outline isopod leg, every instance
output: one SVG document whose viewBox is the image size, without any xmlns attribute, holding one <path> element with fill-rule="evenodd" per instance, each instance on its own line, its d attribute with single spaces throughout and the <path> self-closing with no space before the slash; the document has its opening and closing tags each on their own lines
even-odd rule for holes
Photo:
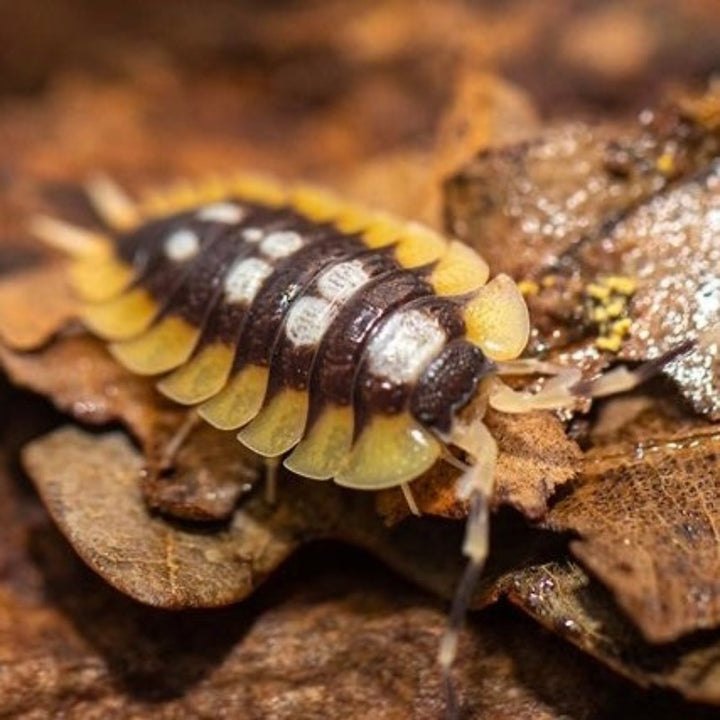
<svg viewBox="0 0 720 720">
<path fill-rule="evenodd" d="M 411 513 L 415 516 L 420 516 L 421 513 L 413 495 L 410 487 L 408 483 L 402 483 L 400 486 L 402 492 L 405 500 Z"/>
<path fill-rule="evenodd" d="M 179 451 L 200 420 L 200 417 L 194 409 L 188 412 L 183 422 L 178 428 L 165 446 L 160 456 L 160 469 L 165 470 L 171 468 Z"/>
<path fill-rule="evenodd" d="M 110 240 L 105 236 L 55 218 L 43 215 L 37 215 L 31 220 L 30 231 L 45 244 L 58 250 L 67 256 L 79 259 L 87 258 L 94 259 L 101 257 L 106 257 L 110 254 L 111 246 Z"/>
<path fill-rule="evenodd" d="M 458 703 L 451 670 L 456 657 L 459 636 L 473 593 L 483 569 L 489 550 L 489 508 L 493 490 L 497 458 L 497 444 L 486 426 L 476 419 L 472 422 L 457 421 L 451 433 L 450 442 L 467 453 L 472 464 L 460 478 L 457 489 L 458 499 L 470 501 L 462 553 L 467 556 L 468 562 L 454 596 L 447 627 L 440 644 L 438 659 L 441 668 L 446 695 L 448 717 L 455 718 L 458 714 Z"/>
<path fill-rule="evenodd" d="M 268 505 L 275 505 L 277 501 L 277 483 L 278 469 L 280 464 L 281 458 L 277 456 L 275 457 L 265 457 L 264 461 L 266 473 L 265 482 L 265 500 Z"/>
</svg>

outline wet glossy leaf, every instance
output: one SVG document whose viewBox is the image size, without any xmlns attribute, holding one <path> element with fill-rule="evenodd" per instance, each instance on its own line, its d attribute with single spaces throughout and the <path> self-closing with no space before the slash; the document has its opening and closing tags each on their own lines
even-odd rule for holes
<svg viewBox="0 0 720 720">
<path fill-rule="evenodd" d="M 555 350 L 560 361 L 584 365 L 590 374 L 616 358 L 639 360 L 653 358 L 689 339 L 699 339 L 695 352 L 668 367 L 668 371 L 698 411 L 720 418 L 720 368 L 716 324 L 720 306 L 718 219 L 720 137 L 712 120 L 720 102 L 716 88 L 700 101 L 647 113 L 645 123 L 636 129 L 570 125 L 551 130 L 535 141 L 481 153 L 448 183 L 446 197 L 449 228 L 489 256 L 492 264 L 536 286 L 528 292 L 534 331 L 531 352 Z M 628 278 L 632 288 L 617 310 L 598 306 L 590 289 L 614 277 Z M 603 353 L 594 344 L 598 335 L 608 335 L 615 321 L 628 324 Z"/>
<path fill-rule="evenodd" d="M 606 225 L 666 187 L 669 181 L 686 177 L 703 168 L 720 150 L 720 139 L 701 122 L 687 117 L 675 106 L 658 111 L 657 117 L 648 112 L 645 123 L 630 127 L 607 125 L 595 127 L 578 124 L 569 124 L 550 127 L 534 139 L 517 144 L 483 150 L 455 174 L 446 185 L 446 214 L 448 229 L 484 254 L 494 269 L 521 278 L 535 277 L 556 264 L 559 257 L 581 240 L 600 241 Z"/>
<path fill-rule="evenodd" d="M 632 211 L 604 233 L 597 243 L 588 243 L 559 260 L 587 280 L 596 277 L 616 275 L 637 279 L 637 289 L 629 305 L 628 314 L 632 324 L 619 357 L 632 360 L 658 357 L 689 339 L 700 338 L 694 352 L 669 366 L 667 372 L 677 383 L 697 411 L 720 420 L 720 331 L 718 327 L 720 309 L 720 161 L 716 161 L 695 176 L 673 186 Z"/>
</svg>

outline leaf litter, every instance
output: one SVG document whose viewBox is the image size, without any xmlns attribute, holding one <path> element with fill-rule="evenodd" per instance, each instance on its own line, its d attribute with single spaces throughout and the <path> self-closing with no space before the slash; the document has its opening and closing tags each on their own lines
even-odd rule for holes
<svg viewBox="0 0 720 720">
<path fill-rule="evenodd" d="M 342 537 L 372 550 L 395 568 L 403 568 L 407 575 L 441 595 L 448 594 L 460 561 L 456 552 L 461 534 L 457 523 L 430 520 L 428 517 L 420 520 L 423 522 L 419 532 L 414 519 L 387 530 L 377 516 L 372 502 L 366 497 L 350 500 L 346 493 L 328 485 L 317 485 L 310 490 L 288 490 L 288 505 L 277 509 L 281 517 L 276 524 L 260 515 L 259 547 L 265 538 L 267 545 L 263 552 L 256 548 L 235 564 L 233 577 L 240 580 L 235 590 L 220 577 L 210 577 L 205 588 L 197 587 L 206 563 L 198 562 L 209 547 L 216 547 L 206 539 L 217 535 L 216 540 L 232 534 L 235 515 L 227 516 L 234 504 L 240 502 L 238 515 L 246 511 L 254 501 L 259 506 L 257 488 L 246 495 L 246 487 L 254 483 L 254 470 L 251 463 L 241 471 L 241 478 L 237 483 L 228 483 L 228 476 L 234 474 L 239 460 L 236 454 L 232 463 L 219 463 L 219 478 L 200 473 L 200 466 L 206 467 L 207 441 L 210 435 L 188 445 L 185 456 L 179 458 L 175 476 L 146 478 L 142 485 L 137 480 L 143 468 L 150 468 L 158 450 L 183 420 L 182 414 L 170 407 L 165 407 L 152 390 L 151 384 L 117 374 L 118 370 L 107 360 L 98 344 L 63 330 L 60 339 L 48 345 L 71 314 L 60 315 L 57 318 L 38 318 L 37 323 L 17 322 L 12 335 L 4 338 L 10 347 L 3 348 L 3 363 L 15 380 L 53 398 L 57 405 L 85 422 L 101 424 L 120 419 L 133 431 L 135 438 L 141 444 L 141 455 L 124 435 L 89 435 L 78 430 L 63 430 L 27 448 L 27 461 L 33 468 L 37 483 L 43 484 L 43 492 L 53 499 L 48 501 L 49 510 L 58 518 L 59 524 L 72 536 L 73 528 L 83 525 L 78 535 L 71 538 L 88 562 L 106 574 L 113 573 L 112 582 L 126 591 L 142 593 L 144 590 L 120 562 L 113 568 L 111 560 L 119 560 L 118 548 L 97 532 L 98 517 L 109 521 L 110 505 L 105 505 L 102 514 L 94 517 L 95 526 L 90 528 L 93 504 L 102 507 L 100 493 L 83 493 L 83 487 L 74 482 L 69 471 L 61 475 L 55 471 L 72 455 L 72 469 L 89 471 L 90 476 L 97 482 L 100 475 L 97 464 L 104 454 L 115 459 L 127 476 L 120 482 L 111 472 L 101 475 L 132 507 L 128 516 L 130 524 L 119 537 L 124 539 L 127 552 L 133 536 L 146 538 L 149 546 L 157 549 L 145 560 L 157 563 L 151 590 L 142 599 L 173 606 L 179 599 L 181 604 L 202 604 L 212 597 L 211 605 L 245 596 L 296 547 L 325 533 L 334 537 Z M 514 505 L 530 518 L 540 522 L 554 531 L 577 534 L 578 539 L 571 541 L 571 549 L 611 589 L 620 610 L 607 601 L 621 621 L 627 624 L 629 615 L 640 630 L 634 629 L 630 646 L 621 646 L 614 634 L 620 630 L 610 629 L 610 639 L 619 647 L 617 655 L 632 656 L 632 649 L 646 653 L 649 666 L 653 666 L 654 658 L 671 658 L 666 662 L 667 667 L 681 668 L 673 673 L 632 673 L 611 654 L 594 651 L 601 660 L 643 685 L 650 683 L 679 688 L 689 698 L 706 702 L 717 702 L 717 693 L 713 689 L 713 634 L 706 635 L 707 649 L 703 660 L 693 660 L 701 656 L 689 654 L 687 662 L 681 644 L 687 634 L 698 628 L 711 626 L 715 621 L 715 608 L 711 602 L 704 609 L 693 601 L 684 606 L 681 594 L 681 584 L 666 565 L 672 562 L 673 552 L 661 557 L 663 565 L 657 574 L 665 583 L 658 586 L 665 591 L 668 587 L 674 600 L 669 609 L 652 597 L 645 603 L 614 573 L 601 567 L 597 556 L 611 543 L 622 525 L 622 516 L 618 513 L 621 497 L 625 503 L 636 497 L 632 489 L 624 488 L 621 479 L 631 470 L 633 486 L 650 475 L 651 481 L 658 478 L 667 485 L 667 473 L 672 469 L 690 473 L 702 466 L 706 440 L 701 440 L 699 454 L 680 454 L 680 460 L 675 460 L 675 442 L 666 438 L 656 425 L 643 426 L 635 445 L 628 441 L 620 449 L 609 451 L 598 467 L 589 463 L 594 453 L 599 457 L 606 441 L 595 437 L 590 440 L 597 445 L 586 454 L 586 468 L 571 486 L 561 493 L 562 500 L 547 514 L 547 503 L 559 487 L 567 482 L 577 469 L 578 451 L 576 444 L 562 437 L 560 423 L 548 414 L 524 420 L 531 426 L 513 426 L 511 419 L 509 428 L 499 425 L 494 430 L 509 440 L 506 462 L 515 465 L 508 470 L 508 481 L 502 480 L 496 500 Z M 58 188 L 67 197 L 80 197 L 77 182 L 58 178 L 56 167 L 66 167 L 60 146 L 86 147 L 87 156 L 78 156 L 67 172 L 79 178 L 91 162 L 98 140 L 109 131 L 122 127 L 123 117 L 133 117 L 139 120 L 140 129 L 134 138 L 139 142 L 131 153 L 125 147 L 119 153 L 109 153 L 107 168 L 119 167 L 121 177 L 144 179 L 162 176 L 167 178 L 168 168 L 143 167 L 144 157 L 164 156 L 156 147 L 150 153 L 142 133 L 157 140 L 157 128 L 151 125 L 164 122 L 160 116 L 149 122 L 151 115 L 142 103 L 137 103 L 136 89 L 126 92 L 118 89 L 99 98 L 98 103 L 119 111 L 112 119 L 104 112 L 98 115 L 88 111 L 88 94 L 81 86 L 67 86 L 55 95 L 53 111 L 62 115 L 67 107 L 75 108 L 61 123 L 55 118 L 44 119 L 58 128 L 52 142 L 34 148 L 28 167 L 41 180 L 27 193 L 27 183 L 12 193 L 11 201 L 20 198 L 25 217 L 29 208 L 36 209 L 46 206 L 49 199 Z M 674 192 L 676 185 L 695 182 L 693 174 L 715 152 L 710 145 L 714 131 L 712 104 L 702 106 L 702 123 L 708 126 L 699 134 L 700 143 L 680 144 L 680 153 L 673 156 L 675 164 L 669 169 L 662 152 L 666 147 L 663 143 L 665 137 L 660 130 L 657 138 L 650 137 L 648 143 L 638 142 L 638 133 L 630 135 L 630 140 L 614 144 L 617 137 L 615 129 L 608 129 L 601 154 L 596 150 L 593 136 L 583 142 L 590 147 L 590 156 L 594 154 L 601 159 L 589 164 L 596 169 L 599 163 L 603 164 L 599 172 L 590 171 L 596 180 L 599 174 L 608 175 L 608 193 L 597 191 L 595 198 L 604 198 L 610 204 L 596 209 L 591 200 L 589 212 L 581 211 L 577 234 L 566 247 L 573 247 L 573 243 L 579 243 L 585 227 L 600 227 L 604 231 L 604 219 L 616 219 L 629 206 L 633 214 L 635 205 L 641 208 L 649 206 L 659 191 L 666 187 L 668 196 Z M 48 690 L 42 696 L 54 712 L 63 704 L 63 681 L 66 689 L 77 699 L 78 713 L 89 710 L 93 703 L 96 710 L 128 699 L 120 700 L 113 689 L 113 668 L 109 676 L 102 660 L 93 659 L 75 665 L 83 671 L 73 675 L 71 664 L 61 665 L 60 676 L 67 679 L 43 686 L 42 673 L 52 667 L 30 662 L 25 667 L 32 682 L 13 686 L 15 694 L 6 697 L 18 697 L 18 692 L 23 698 L 16 707 L 33 708 L 33 688 Z M 304 692 L 297 689 L 313 687 L 311 678 L 296 676 L 278 693 L 277 680 L 270 680 L 269 685 L 261 685 L 252 698 L 244 696 L 248 714 L 273 707 L 278 717 L 283 717 L 276 703 L 284 697 L 289 704 L 291 698 L 309 713 L 322 709 L 332 716 L 332 704 L 339 697 L 351 704 L 338 707 L 338 713 L 350 706 L 377 708 L 377 698 L 386 696 L 375 690 L 375 704 L 363 706 L 363 696 L 357 695 L 357 688 L 349 681 L 347 687 L 352 697 L 335 692 L 339 688 L 324 687 L 315 696 L 310 691 Z M 517 573 L 532 572 L 545 566 L 535 558 L 540 542 L 537 536 L 522 533 L 523 522 L 511 523 L 509 537 L 495 536 L 496 553 L 502 554 L 507 550 L 506 567 L 493 568 L 491 565 L 487 574 L 491 577 L 481 589 L 477 605 L 493 599 L 502 591 L 504 578 L 510 577 L 508 568 L 518 568 Z M 607 709 L 615 701 L 608 700 L 603 689 L 599 692 L 594 682 L 598 669 L 593 666 L 587 671 L 591 679 L 585 687 L 591 702 L 588 705 L 575 705 L 556 688 L 550 691 L 546 685 L 541 694 L 552 699 L 551 708 L 537 704 L 536 696 L 530 701 L 521 689 L 519 704 L 510 704 L 505 715 L 521 718 L 524 711 L 528 717 L 557 717 L 561 706 L 578 714 L 597 711 L 599 707 Z M 427 614 L 411 612 L 405 616 L 407 625 L 400 621 L 397 609 L 388 609 L 388 625 L 379 626 L 385 644 L 394 631 L 401 632 L 400 642 L 407 638 L 407 627 L 435 627 L 426 653 L 416 648 L 423 646 L 408 644 L 412 650 L 408 656 L 402 655 L 402 667 L 416 669 L 409 658 L 428 654 L 426 694 L 438 698 L 440 689 L 433 685 L 434 669 L 431 666 L 435 643 L 443 621 L 441 612 L 436 618 L 437 624 Z M 227 131 L 220 132 L 221 140 L 214 146 L 212 143 L 193 144 L 191 128 L 180 128 L 184 140 L 180 143 L 177 137 L 171 138 L 175 146 L 183 147 L 172 172 L 182 174 L 197 167 L 207 167 L 209 170 L 224 166 L 227 162 Z M 195 713 L 210 707 L 211 694 L 220 696 L 213 676 L 206 686 L 201 683 L 197 692 L 173 685 L 173 680 L 160 680 L 157 689 L 146 691 L 152 693 L 183 693 L 186 696 L 174 707 L 167 705 L 170 715 L 181 707 L 187 712 L 189 707 Z M 469 701 L 472 712 L 484 710 L 483 716 L 494 717 L 487 714 L 488 709 L 502 717 L 500 696 L 491 694 L 492 700 L 477 699 L 489 690 L 486 681 L 478 678 L 488 677 L 491 685 L 496 680 L 491 667 L 481 665 L 473 680 L 464 683 L 464 693 Z M 451 502 L 453 476 L 443 478 L 441 484 L 428 479 L 426 500 L 424 495 L 424 510 L 456 517 L 462 516 L 464 510 Z M 538 326 L 563 350 L 563 342 L 574 337 L 568 334 L 567 317 L 563 320 L 562 312 L 553 314 L 545 311 L 550 304 L 539 302 L 550 296 L 541 297 L 533 305 Z M 521 624 L 521 632 L 512 634 L 514 631 L 508 630 L 513 640 L 509 641 L 495 637 L 501 647 L 501 661 L 485 646 L 468 653 L 473 657 L 487 657 L 491 665 L 508 667 L 507 649 L 514 646 L 516 650 L 510 664 L 515 666 L 521 653 L 516 649 L 525 646 L 525 637 L 531 628 Z M 99 630 L 94 634 L 94 642 L 105 648 L 105 654 L 122 665 L 127 649 L 118 654 L 111 647 L 116 641 L 122 644 L 121 633 L 127 633 L 131 639 L 138 637 L 123 624 L 114 634 L 111 625 L 99 622 Z M 363 139 L 356 141 L 344 136 L 340 142 L 333 136 L 332 123 L 338 122 L 338 115 L 324 127 L 330 141 L 324 145 L 351 166 L 357 159 Z M 656 440 L 664 448 L 662 463 L 645 472 L 623 454 L 630 453 L 633 459 L 638 445 Z M 360 618 L 367 611 L 363 601 L 356 608 L 341 605 L 321 605 L 315 617 L 320 625 L 333 611 L 346 620 L 356 611 Z M 174 565 L 176 554 L 168 567 L 167 542 L 162 542 L 163 533 L 183 533 L 193 539 L 179 542 L 180 572 L 168 568 Z M 416 704 L 413 708 L 420 715 L 439 709 L 421 693 L 423 699 L 418 700 L 417 687 L 413 682 L 394 686 L 402 697 L 403 692 L 414 695 Z M 697 574 L 687 568 L 687 554 L 680 559 L 685 578 L 697 590 L 695 600 L 702 599 L 705 563 Z M 138 711 L 137 694 L 148 679 L 158 682 L 162 662 L 145 677 L 142 670 L 127 683 L 134 688 L 133 711 Z M 149 84 L 162 89 L 169 113 L 178 105 L 171 99 L 177 88 L 164 86 L 166 81 L 158 76 L 149 78 Z M 562 241 L 543 251 L 551 267 L 559 258 L 571 255 Z M 71 378 L 70 367 L 83 358 L 94 368 L 86 379 Z M 254 150 L 240 149 L 232 158 L 236 163 L 257 165 L 259 156 Z M 275 156 L 262 155 L 262 165 L 280 168 L 287 161 L 287 153 L 279 148 Z M 368 638 L 360 633 L 357 645 L 340 657 L 352 666 L 355 658 L 364 657 L 360 648 Z M 401 159 L 393 201 L 402 206 L 402 178 L 407 177 L 409 171 Z M 603 497 L 596 489 L 606 475 L 611 478 L 618 497 Z M 388 716 L 406 716 L 409 705 L 388 699 Z M 257 656 L 268 641 L 266 636 L 256 651 L 243 660 L 251 663 L 248 677 L 258 681 L 252 668 L 258 669 Z M 518 676 L 509 684 L 498 683 L 497 687 L 501 696 L 517 697 Z M 570 639 L 593 653 L 590 640 L 597 626 L 589 626 L 581 634 L 585 644 Z M 639 532 L 633 539 L 641 547 L 650 547 L 655 540 L 652 534 Z M 535 669 L 528 672 L 531 677 L 543 676 L 543 655 L 527 665 Z M 382 503 L 388 503 L 388 499 L 380 500 L 382 511 L 387 519 L 400 520 L 396 499 L 395 506 L 382 510 Z M 629 687 L 614 685 L 611 677 L 605 677 L 603 681 L 611 692 L 629 694 Z M 70 523 L 65 515 L 67 509 L 62 502 L 71 497 L 78 514 Z M 577 180 L 571 171 L 567 184 L 557 188 L 558 199 L 567 194 Z M 29 284 L 22 290 L 17 286 L 6 292 L 25 292 L 30 301 L 36 280 L 25 276 Z M 568 667 L 567 661 L 558 662 L 556 676 L 570 672 L 579 658 L 574 658 Z M 607 357 L 598 359 L 598 353 L 585 348 L 583 357 L 590 357 L 595 363 L 593 370 L 607 361 Z M 510 237 L 512 233 L 501 223 L 492 227 L 491 236 Z M 87 124 L 78 121 L 79 117 L 96 117 L 98 126 L 94 137 Z M 299 173 L 303 168 L 313 168 L 312 152 L 298 160 Z M 681 512 L 693 512 L 695 498 L 684 495 Z M 608 517 L 594 516 L 592 504 L 601 499 Z M 237 667 L 220 681 L 222 687 L 231 680 L 234 687 L 239 676 Z M 644 499 L 643 526 L 646 522 L 645 510 L 651 510 L 656 499 L 651 494 Z M 407 160 L 419 170 L 427 162 L 426 154 Z M 553 437 L 558 438 L 557 455 L 554 459 L 546 458 L 546 450 L 554 446 Z M 189 518 L 212 520 L 202 528 L 195 523 L 188 525 L 185 521 Z M 73 591 L 65 590 L 65 598 L 76 604 L 81 599 Z M 549 552 L 558 556 L 565 556 L 556 543 L 550 543 Z M 700 532 L 702 544 L 716 543 L 709 533 Z M 626 158 L 628 148 L 640 147 L 639 157 Z M 200 663 L 201 668 L 218 666 L 216 657 Z M 523 473 L 536 470 L 531 483 L 523 483 Z M 505 197 L 495 201 L 501 215 L 505 214 Z M 596 580 L 591 582 L 592 594 L 603 594 Z M 686 106 L 686 115 L 699 114 L 698 106 Z M 640 141 L 655 131 L 642 128 L 639 131 Z M 279 630 L 281 639 L 292 637 L 298 631 L 295 625 L 289 635 Z M 217 453 L 225 458 L 232 443 L 228 443 L 224 446 Z M 534 455 L 535 440 L 547 440 L 547 446 L 540 446 Z M 540 172 L 543 181 L 553 175 L 549 168 Z M 629 179 L 623 183 L 610 176 L 628 174 Z M 507 252 L 507 244 L 503 243 L 504 258 L 521 257 Z M 626 558 L 621 553 L 612 557 L 622 566 Z M 302 503 L 313 506 L 313 511 L 303 515 Z M 488 204 L 481 198 L 477 206 L 487 213 Z M 87 135 L 82 143 L 77 143 L 79 128 Z M 318 503 L 309 497 L 316 492 L 331 499 L 321 497 Z M 571 296 L 574 305 L 570 304 L 572 314 L 577 310 L 577 296 Z M 543 640 L 533 637 L 533 645 L 543 649 Z M 147 512 L 147 504 L 160 511 L 160 516 Z M 664 622 L 672 629 L 665 634 L 658 629 Z M 582 139 L 589 132 L 582 127 L 576 131 Z M 530 264 L 546 270 L 544 262 L 533 261 Z M 561 164 L 572 167 L 566 156 L 561 155 Z M 317 626 L 302 629 L 309 634 L 317 631 Z M 420 536 L 425 552 L 417 553 Z M 122 500 L 106 486 L 107 495 Z M 382 658 L 388 658 L 387 645 L 383 645 Z M 565 632 L 559 624 L 552 628 L 561 634 Z M 523 678 L 520 687 L 528 687 L 528 677 Z M 111 638 L 103 645 L 102 632 Z M 377 668 L 379 660 L 366 657 Z M 522 442 L 531 432 L 532 443 Z M 302 487 L 295 481 L 287 485 L 294 488 Z M 168 658 L 180 652 L 175 646 Z M 182 575 L 182 591 L 176 583 Z M 491 171 L 501 178 L 497 166 Z M 678 139 L 670 128 L 669 138 Z M 388 187 L 388 195 L 393 196 L 393 186 Z M 17 352 L 38 348 L 34 353 Z M 125 601 L 114 596 L 114 601 L 121 604 Z M 472 645 L 473 633 L 465 641 Z M 348 523 L 348 516 L 357 519 L 354 523 Z M 504 628 L 512 628 L 512 622 L 503 624 Z M 157 107 L 157 95 L 154 95 L 153 107 Z M 388 671 L 396 674 L 400 665 Z M 470 141 L 476 143 L 482 132 Z M 190 678 L 196 678 L 192 671 L 187 671 Z M 185 660 L 191 667 L 195 659 Z M 659 506 L 662 512 L 669 511 L 665 506 Z M 250 684 L 248 680 L 240 683 L 243 687 Z M 233 451 L 241 449 L 232 442 Z M 224 553 L 229 547 L 220 543 Z M 512 487 L 512 480 L 517 480 L 517 487 Z M 334 658 L 334 665 L 344 667 Z M 360 592 L 361 597 L 367 597 L 365 590 Z M 300 496 L 290 501 L 295 492 Z M 18 276 L 8 282 L 12 286 Z M 499 257 L 499 269 L 504 259 Z M 210 498 L 214 495 L 217 502 L 213 503 Z M 428 537 L 438 542 L 428 543 Z M 95 582 L 86 576 L 85 582 Z M 308 609 L 300 603 L 302 612 Z M 429 543 L 436 551 L 430 552 Z M 538 155 L 542 157 L 542 144 Z M 93 585 L 97 592 L 101 586 Z M 37 203 L 37 198 L 42 198 L 42 203 Z M 642 568 L 632 571 L 642 573 Z M 0 303 L 0 315 L 2 315 L 2 303 Z M 297 525 L 290 520 L 295 517 Z M 676 642 L 671 637 L 680 637 Z M 588 273 L 583 264 L 582 271 Z M 172 517 L 181 518 L 173 522 Z M 530 147 L 535 141 L 528 141 Z M 102 612 L 96 611 L 102 619 Z"/>
<path fill-rule="evenodd" d="M 447 228 L 486 255 L 493 266 L 526 282 L 534 332 L 531 348 L 534 353 L 550 353 L 562 362 L 582 365 L 595 372 L 616 359 L 631 361 L 656 358 L 689 338 L 699 341 L 694 353 L 668 366 L 667 371 L 699 413 L 720 419 L 720 344 L 716 322 L 720 312 L 720 236 L 718 226 L 720 136 L 714 118 L 720 103 L 720 88 L 714 84 L 705 96 L 676 102 L 644 114 L 635 126 L 604 127 L 570 124 L 552 128 L 536 139 L 484 151 L 466 164 L 445 185 Z M 625 308 L 614 314 L 594 302 L 592 292 L 608 278 L 626 278 L 632 286 Z M 623 341 L 609 352 L 600 351 L 595 339 L 603 332 L 602 323 L 628 322 L 619 338 Z"/>
</svg>

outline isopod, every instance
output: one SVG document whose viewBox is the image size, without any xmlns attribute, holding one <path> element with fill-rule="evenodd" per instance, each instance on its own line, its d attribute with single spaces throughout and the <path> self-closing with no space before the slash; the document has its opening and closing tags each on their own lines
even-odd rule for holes
<svg viewBox="0 0 720 720">
<path fill-rule="evenodd" d="M 401 487 L 412 511 L 417 512 L 410 483 L 442 458 L 463 467 L 456 494 L 470 506 L 463 551 L 469 560 L 438 655 L 449 693 L 450 713 L 455 714 L 450 669 L 455 657 L 458 633 L 474 585 L 488 553 L 488 499 L 492 496 L 497 447 L 482 418 L 488 406 L 510 413 L 572 406 L 579 396 L 594 397 L 631 389 L 658 366 L 619 367 L 590 382 L 581 382 L 580 371 L 520 358 L 530 331 L 527 307 L 517 284 L 505 274 L 489 280 L 489 266 L 475 251 L 426 227 L 340 200 L 330 193 L 307 186 L 283 186 L 261 178 L 244 176 L 180 188 L 135 204 L 112 182 L 102 178 L 90 184 L 90 196 L 109 229 L 102 235 L 43 216 L 33 221 L 35 234 L 72 257 L 70 281 L 83 302 L 82 320 L 89 330 L 107 341 L 115 358 L 135 374 L 159 376 L 158 391 L 180 404 L 194 407 L 201 418 L 221 430 L 237 432 L 238 441 L 268 459 L 280 459 L 294 474 L 362 490 Z M 502 376 L 529 373 L 552 375 L 537 393 L 517 392 L 503 382 Z"/>
</svg>

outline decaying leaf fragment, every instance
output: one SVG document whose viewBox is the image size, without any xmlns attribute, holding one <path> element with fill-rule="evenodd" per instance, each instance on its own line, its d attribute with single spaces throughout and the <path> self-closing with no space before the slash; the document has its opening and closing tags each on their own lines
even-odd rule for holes
<svg viewBox="0 0 720 720">
<path fill-rule="evenodd" d="M 720 490 L 717 483 L 720 470 L 720 426 L 707 425 L 688 432 L 679 432 L 638 442 L 633 453 L 621 445 L 594 448 L 586 457 L 581 481 L 571 494 L 556 505 L 549 514 L 545 523 L 554 530 L 570 531 L 580 537 L 569 545 L 572 551 L 612 592 L 616 600 L 650 643 L 670 642 L 690 632 L 720 626 L 720 561 L 718 557 L 720 514 Z"/>
<path fill-rule="evenodd" d="M 720 705 L 720 634 L 717 629 L 668 644 L 658 645 L 648 643 L 618 610 L 610 595 L 577 564 L 566 561 L 554 561 L 519 570 L 505 578 L 505 587 L 509 599 L 546 627 L 642 687 L 656 687 L 673 689 L 691 701 Z M 703 717 L 713 717 L 717 710 L 699 710 Z"/>
<path fill-rule="evenodd" d="M 148 604 L 166 607 L 187 607 L 225 604 L 248 593 L 257 580 L 275 567 L 292 549 L 289 539 L 281 534 L 274 535 L 261 523 L 246 516 L 240 538 L 236 532 L 177 531 L 163 519 L 150 517 L 142 499 L 139 478 L 143 460 L 120 434 L 97 438 L 70 429 L 59 431 L 46 440 L 30 444 L 24 451 L 24 459 L 30 473 L 36 478 L 46 507 L 83 559 L 100 574 L 128 594 Z M 194 573 L 201 565 L 205 569 L 201 578 Z"/>
</svg>

